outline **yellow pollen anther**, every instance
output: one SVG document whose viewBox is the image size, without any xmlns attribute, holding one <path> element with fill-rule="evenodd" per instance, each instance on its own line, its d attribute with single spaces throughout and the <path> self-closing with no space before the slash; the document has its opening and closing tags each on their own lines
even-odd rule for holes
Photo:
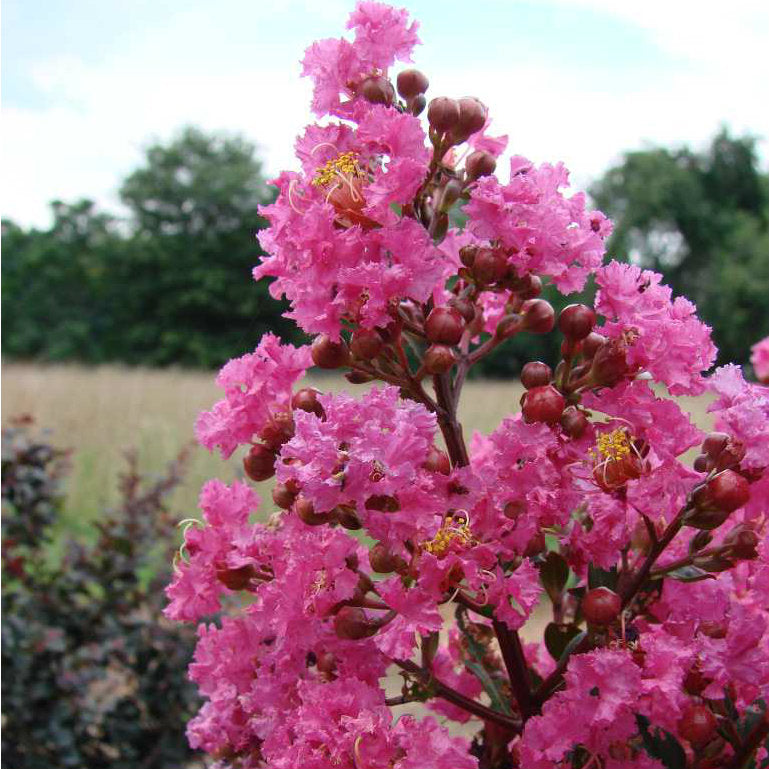
<svg viewBox="0 0 769 769">
<path fill-rule="evenodd" d="M 623 427 L 616 430 L 598 435 L 596 443 L 596 450 L 590 451 L 597 460 L 600 456 L 601 461 L 618 461 L 629 455 L 632 449 L 631 444 L 632 438 Z"/>
<path fill-rule="evenodd" d="M 460 515 L 456 517 L 449 514 L 444 519 L 440 528 L 432 540 L 427 541 L 422 544 L 422 549 L 440 558 L 446 555 L 453 546 L 465 547 L 473 543 L 473 536 L 466 519 Z"/>
<path fill-rule="evenodd" d="M 313 185 L 323 187 L 327 186 L 337 181 L 340 176 L 345 177 L 362 177 L 363 173 L 357 162 L 358 154 L 352 151 L 342 153 L 335 158 L 330 160 L 324 166 L 316 168 L 316 174 L 312 182 Z"/>
</svg>

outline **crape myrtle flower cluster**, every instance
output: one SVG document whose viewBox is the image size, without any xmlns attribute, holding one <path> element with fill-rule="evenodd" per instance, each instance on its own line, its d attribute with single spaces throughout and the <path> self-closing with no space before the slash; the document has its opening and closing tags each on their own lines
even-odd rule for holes
<svg viewBox="0 0 769 769">
<path fill-rule="evenodd" d="M 739 367 L 727 366 L 706 377 L 717 352 L 691 301 L 673 295 L 657 273 L 604 258 L 611 223 L 579 194 L 566 194 L 567 170 L 513 156 L 507 172 L 496 174 L 508 138 L 492 135 L 487 107 L 474 97 L 427 99 L 428 77 L 407 65 L 419 38 L 405 11 L 361 1 L 348 20 L 352 37 L 315 42 L 304 55 L 304 74 L 314 81 L 312 109 L 323 122 L 307 126 L 295 144 L 301 170 L 279 175 L 277 200 L 262 210 L 270 226 L 260 237 L 266 253 L 253 275 L 273 277 L 272 292 L 291 301 L 289 314 L 314 341 L 298 349 L 266 334 L 253 352 L 228 363 L 217 378 L 224 397 L 196 422 L 199 442 L 226 458 L 243 448 L 245 474 L 255 483 L 274 478 L 271 497 L 279 510 L 265 523 L 253 523 L 261 504 L 250 482 L 207 482 L 199 498 L 203 518 L 186 529 L 166 614 L 176 620 L 203 623 L 190 673 L 207 701 L 188 728 L 191 744 L 214 755 L 217 767 L 304 769 L 688 768 L 766 766 L 769 680 L 769 545 L 765 537 L 769 492 L 769 388 L 746 382 Z M 561 341 L 560 361 L 526 363 L 521 376 L 526 393 L 492 434 L 465 438 L 456 410 L 469 369 L 501 344 L 524 334 L 556 334 Z M 358 395 L 322 393 L 301 380 L 311 366 L 342 371 L 352 385 L 375 383 Z M 703 434 L 671 395 L 708 395 L 716 432 Z M 597 288 L 594 305 L 571 304 L 558 313 L 540 296 L 545 283 L 568 296 L 591 279 Z M 538 606 L 552 613 L 539 642 L 523 642 L 520 630 Z M 767 373 L 764 342 L 753 359 L 759 377 Z M 403 705 L 424 702 L 424 717 L 403 714 Z"/>
</svg>

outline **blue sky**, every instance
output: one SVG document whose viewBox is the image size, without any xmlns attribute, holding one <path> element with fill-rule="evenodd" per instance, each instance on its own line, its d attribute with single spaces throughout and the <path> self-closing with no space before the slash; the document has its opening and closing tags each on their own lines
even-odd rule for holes
<svg viewBox="0 0 769 769">
<path fill-rule="evenodd" d="M 47 225 L 49 200 L 89 197 L 117 213 L 119 181 L 140 162 L 143 148 L 153 139 L 168 139 L 184 124 L 241 133 L 258 143 L 268 172 L 293 166 L 293 138 L 309 120 L 309 83 L 299 78 L 299 63 L 304 49 L 313 39 L 340 35 L 353 2 L 326 0 L 4 0 L 2 23 L 2 214 L 24 224 Z M 769 3 L 741 0 L 718 4 L 672 0 L 474 0 L 415 0 L 405 4 L 422 25 L 415 63 L 431 77 L 429 96 L 473 94 L 489 105 L 497 133 L 509 133 L 511 149 L 538 162 L 562 160 L 571 168 L 574 186 L 585 186 L 625 151 L 653 143 L 702 145 L 723 125 L 769 138 Z"/>
</svg>

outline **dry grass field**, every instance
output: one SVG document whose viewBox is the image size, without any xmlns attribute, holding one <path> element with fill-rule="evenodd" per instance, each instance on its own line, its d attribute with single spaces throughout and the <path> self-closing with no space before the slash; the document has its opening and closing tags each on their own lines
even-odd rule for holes
<svg viewBox="0 0 769 769">
<path fill-rule="evenodd" d="M 57 446 L 74 448 L 72 475 L 67 484 L 66 525 L 76 530 L 116 499 L 116 478 L 123 465 L 122 454 L 129 447 L 137 450 L 141 468 L 148 472 L 157 471 L 176 454 L 184 444 L 193 440 L 193 424 L 197 413 L 220 397 L 212 372 L 134 369 L 113 366 L 92 368 L 64 365 L 7 364 L 2 367 L 2 420 L 23 413 L 33 414 L 39 426 L 52 430 L 52 440 Z M 467 438 L 475 430 L 490 432 L 505 414 L 516 411 L 522 390 L 518 382 L 469 381 L 465 386 L 461 415 Z M 235 456 L 226 462 L 199 447 L 194 447 L 184 486 L 178 490 L 173 502 L 181 517 L 195 515 L 197 493 L 204 480 L 215 476 L 228 482 L 241 475 L 240 462 Z M 682 406 L 691 411 L 696 422 L 705 427 L 709 426 L 705 402 L 700 399 L 682 399 Z M 358 389 L 339 378 L 314 379 L 313 384 L 323 390 Z"/>
</svg>

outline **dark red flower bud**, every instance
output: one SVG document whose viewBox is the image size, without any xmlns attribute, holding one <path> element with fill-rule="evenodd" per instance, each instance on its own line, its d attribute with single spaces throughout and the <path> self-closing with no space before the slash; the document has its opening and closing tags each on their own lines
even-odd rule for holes
<svg viewBox="0 0 769 769">
<path fill-rule="evenodd" d="M 292 408 L 308 412 L 313 413 L 320 418 L 324 418 L 325 414 L 322 404 L 318 401 L 318 397 L 321 393 L 317 390 L 313 388 L 302 388 L 295 393 L 292 398 Z"/>
<path fill-rule="evenodd" d="M 429 86 L 429 80 L 421 71 L 412 68 L 401 71 L 397 76 L 396 83 L 398 92 L 404 99 L 408 100 L 425 92 Z"/>
<path fill-rule="evenodd" d="M 339 368 L 347 364 L 349 359 L 349 352 L 346 344 L 343 339 L 333 342 L 327 334 L 321 334 L 314 339 L 311 348 L 311 356 L 315 364 L 319 367 L 325 369 L 334 369 Z"/>
<path fill-rule="evenodd" d="M 594 384 L 609 387 L 613 386 L 626 376 L 629 370 L 626 355 L 626 348 L 623 342 L 617 339 L 612 339 L 600 347 L 594 355 L 590 373 Z"/>
<path fill-rule="evenodd" d="M 553 329 L 555 321 L 555 312 L 551 304 L 545 300 L 539 299 L 531 299 L 524 302 L 521 308 L 521 313 L 524 323 L 524 329 L 533 333 L 548 333 Z"/>
<path fill-rule="evenodd" d="M 256 444 L 250 449 L 248 454 L 244 457 L 243 462 L 244 469 L 249 478 L 257 482 L 267 480 L 275 474 L 275 469 L 276 453 L 265 445 L 261 444 Z"/>
<path fill-rule="evenodd" d="M 743 476 L 732 470 L 725 470 L 713 478 L 701 489 L 694 496 L 697 507 L 702 510 L 715 510 L 730 513 L 744 505 L 750 497 L 750 484 Z"/>
<path fill-rule="evenodd" d="M 587 360 L 592 359 L 600 347 L 602 347 L 607 341 L 606 337 L 601 334 L 592 331 L 582 342 L 582 354 Z"/>
<path fill-rule="evenodd" d="M 465 140 L 482 129 L 486 122 L 488 111 L 484 104 L 475 97 L 464 97 L 459 100 L 459 118 L 456 125 L 452 131 L 452 141 L 458 144 Z"/>
<path fill-rule="evenodd" d="M 424 326 L 426 335 L 430 341 L 436 344 L 457 345 L 461 339 L 465 325 L 463 318 L 457 310 L 449 307 L 436 307 L 429 313 Z"/>
<path fill-rule="evenodd" d="M 532 361 L 524 365 L 522 369 L 520 379 L 523 386 L 528 390 L 537 387 L 541 387 L 549 384 L 552 378 L 552 369 L 546 363 L 538 361 Z"/>
<path fill-rule="evenodd" d="M 578 438 L 584 433 L 588 426 L 588 420 L 584 413 L 574 406 L 568 406 L 561 415 L 560 419 L 560 423 L 566 434 L 573 438 Z"/>
<path fill-rule="evenodd" d="M 430 101 L 427 113 L 428 121 L 431 127 L 441 134 L 452 129 L 456 125 L 459 120 L 460 114 L 460 107 L 456 100 L 446 97 L 438 97 Z"/>
<path fill-rule="evenodd" d="M 493 174 L 496 168 L 496 160 L 491 153 L 481 150 L 476 150 L 469 155 L 465 162 L 465 168 L 468 180 L 474 181 L 482 177 Z"/>
<path fill-rule="evenodd" d="M 451 463 L 447 454 L 434 446 L 431 446 L 428 452 L 428 456 L 422 466 L 426 471 L 440 473 L 448 476 L 451 472 Z"/>
<path fill-rule="evenodd" d="M 420 94 L 412 99 L 410 104 L 410 108 L 409 110 L 413 116 L 417 116 L 421 114 L 424 110 L 427 104 L 426 96 Z"/>
<path fill-rule="evenodd" d="M 468 300 L 460 298 L 454 298 L 449 301 L 449 305 L 460 313 L 465 321 L 468 323 L 474 319 L 476 314 L 476 309 L 474 304 Z"/>
<path fill-rule="evenodd" d="M 358 87 L 358 94 L 371 103 L 376 104 L 382 104 L 388 106 L 392 105 L 395 97 L 395 91 L 389 79 L 381 75 L 367 77 Z"/>
<path fill-rule="evenodd" d="M 363 609 L 358 607 L 342 606 L 334 617 L 333 623 L 334 631 L 339 638 L 350 640 L 359 640 L 375 634 L 377 628 L 373 623 L 368 620 Z"/>
<path fill-rule="evenodd" d="M 511 520 L 516 520 L 527 511 L 527 505 L 526 501 L 521 499 L 522 500 L 512 500 L 506 503 L 503 510 L 505 517 Z"/>
<path fill-rule="evenodd" d="M 683 713 L 677 724 L 679 735 L 694 747 L 699 747 L 704 745 L 712 739 L 717 733 L 717 719 L 710 709 L 703 705 L 690 705 Z"/>
<path fill-rule="evenodd" d="M 359 328 L 353 333 L 350 344 L 350 349 L 353 355 L 362 360 L 370 360 L 376 358 L 380 353 L 384 345 L 382 338 L 376 330 Z"/>
<path fill-rule="evenodd" d="M 312 502 L 307 498 L 301 495 L 296 498 L 294 505 L 294 510 L 300 519 L 306 524 L 312 526 L 322 525 L 329 522 L 331 517 L 328 513 L 316 513 Z"/>
<path fill-rule="evenodd" d="M 606 587 L 602 586 L 588 591 L 582 600 L 581 609 L 583 615 L 589 624 L 603 626 L 611 625 L 619 616 L 622 606 L 622 601 L 618 594 Z"/>
<path fill-rule="evenodd" d="M 752 560 L 758 557 L 757 546 L 758 548 L 759 538 L 755 531 L 745 524 L 739 524 L 728 534 L 723 543 L 730 548 L 730 554 L 737 559 L 746 560 Z"/>
<path fill-rule="evenodd" d="M 714 467 L 714 460 L 706 454 L 700 454 L 695 459 L 693 463 L 693 469 L 697 472 L 703 473 L 708 472 Z"/>
<path fill-rule="evenodd" d="M 712 432 L 703 440 L 702 449 L 703 453 L 713 458 L 717 458 L 718 456 L 726 446 L 730 436 L 728 434 L 720 432 Z"/>
<path fill-rule="evenodd" d="M 354 371 L 349 371 L 344 374 L 345 379 L 352 384 L 364 384 L 373 381 L 375 377 L 360 371 Z"/>
<path fill-rule="evenodd" d="M 596 316 L 594 311 L 585 305 L 581 304 L 570 304 L 561 311 L 558 321 L 559 330 L 568 338 L 573 341 L 579 341 L 585 339 L 591 332 L 596 322 Z"/>
<path fill-rule="evenodd" d="M 539 276 L 528 274 L 517 281 L 513 291 L 522 299 L 526 300 L 538 297 L 542 291 L 542 282 Z"/>
<path fill-rule="evenodd" d="M 465 267 L 472 268 L 476 255 L 479 250 L 477 246 L 472 245 L 468 245 L 462 247 L 459 251 L 460 260 Z"/>
<path fill-rule="evenodd" d="M 400 504 L 397 497 L 384 494 L 378 494 L 368 497 L 365 503 L 366 509 L 382 512 L 397 512 L 400 508 Z"/>
<path fill-rule="evenodd" d="M 272 497 L 275 504 L 282 509 L 288 510 L 294 502 L 298 493 L 296 484 L 292 479 L 286 483 L 276 483 L 272 490 Z"/>
<path fill-rule="evenodd" d="M 746 453 L 746 449 L 743 443 L 730 437 L 718 456 L 716 462 L 716 468 L 719 472 L 726 469 L 736 468 L 744 458 Z"/>
<path fill-rule="evenodd" d="M 538 422 L 553 424 L 558 422 L 566 404 L 564 397 L 557 389 L 550 385 L 530 389 L 526 392 L 522 410 L 524 419 L 527 423 Z"/>
<path fill-rule="evenodd" d="M 237 568 L 229 568 L 217 569 L 216 574 L 218 580 L 231 590 L 238 591 L 246 589 L 255 575 L 256 571 L 253 565 L 248 564 Z"/>
<path fill-rule="evenodd" d="M 331 511 L 332 518 L 344 528 L 350 530 L 360 530 L 362 525 L 353 507 L 349 505 L 339 505 Z"/>
<path fill-rule="evenodd" d="M 450 346 L 434 344 L 429 347 L 425 353 L 423 360 L 423 364 L 425 369 L 429 374 L 436 375 L 448 372 L 456 364 L 456 357 Z"/>
<path fill-rule="evenodd" d="M 683 688 L 688 693 L 696 696 L 701 694 L 713 680 L 705 676 L 699 664 L 695 663 L 686 673 L 683 680 Z"/>
<path fill-rule="evenodd" d="M 279 451 L 282 446 L 294 436 L 294 423 L 293 418 L 290 412 L 284 411 L 273 415 L 267 423 L 260 433 L 260 437 L 267 446 L 275 451 Z"/>
<path fill-rule="evenodd" d="M 492 284 L 501 281 L 505 276 L 508 269 L 507 260 L 504 254 L 498 250 L 487 248 L 480 248 L 476 253 L 472 269 L 473 276 L 479 283 L 486 284 Z"/>
<path fill-rule="evenodd" d="M 395 554 L 382 542 L 376 542 L 369 552 L 369 562 L 373 571 L 378 573 L 385 574 L 405 569 L 407 565 L 406 561 L 401 557 Z"/>
</svg>

